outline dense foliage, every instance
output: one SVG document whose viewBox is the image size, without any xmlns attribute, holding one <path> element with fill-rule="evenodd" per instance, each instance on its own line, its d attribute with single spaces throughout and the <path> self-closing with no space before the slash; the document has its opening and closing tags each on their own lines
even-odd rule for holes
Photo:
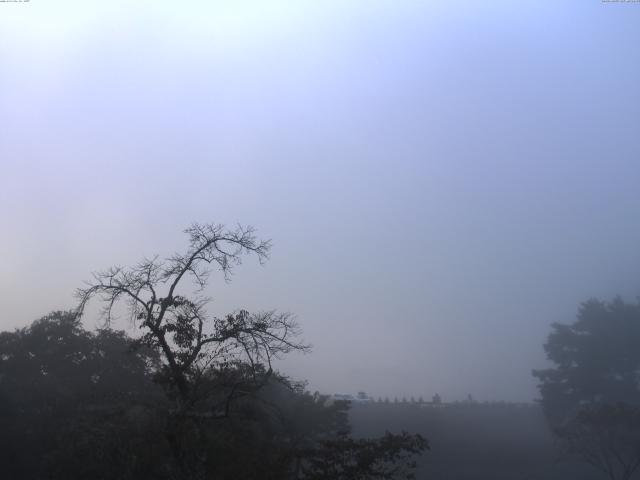
<svg viewBox="0 0 640 480">
<path fill-rule="evenodd" d="M 163 388 L 163 370 L 157 352 L 139 347 L 124 333 L 107 330 L 85 331 L 73 313 L 56 311 L 24 329 L 0 334 L 0 453 L 5 475 L 13 479 L 170 479 L 187 478 L 184 471 L 196 465 L 202 478 L 231 479 L 354 479 L 411 478 L 412 456 L 426 449 L 426 441 L 419 435 L 385 435 L 378 439 L 354 439 L 350 437 L 346 402 L 331 402 L 327 397 L 306 392 L 302 386 L 274 373 L 260 390 L 231 402 L 226 417 L 198 415 L 176 416 L 173 403 Z M 182 457 L 173 456 L 171 441 L 179 441 Z M 203 376 L 210 379 L 212 389 L 218 385 L 216 372 L 212 371 Z M 238 379 L 247 373 L 241 369 L 235 369 Z M 200 388 L 207 389 L 204 380 Z"/>
<path fill-rule="evenodd" d="M 161 260 L 156 256 L 131 267 L 114 267 L 94 274 L 94 280 L 78 291 L 79 307 L 75 313 L 56 312 L 34 323 L 31 327 L 0 335 L 0 446 L 13 479 L 165 479 L 170 480 L 239 479 L 276 479 L 311 480 L 324 478 L 351 479 L 412 478 L 413 456 L 428 447 L 421 435 L 387 434 L 379 439 L 350 439 L 345 402 L 330 403 L 326 397 L 305 393 L 304 388 L 274 371 L 271 360 L 293 351 L 307 351 L 309 347 L 298 340 L 299 330 L 294 317 L 288 313 L 236 311 L 221 318 L 210 316 L 206 309 L 209 299 L 203 295 L 213 265 L 218 267 L 227 280 L 243 255 L 254 254 L 262 263 L 268 256 L 270 242 L 257 240 L 251 227 L 228 230 L 220 224 L 193 225 L 185 231 L 190 241 L 187 250 Z M 94 333 L 85 331 L 79 322 L 86 305 L 95 296 L 104 303 L 105 328 Z M 112 313 L 121 301 L 140 334 L 134 339 L 110 329 Z"/>
<path fill-rule="evenodd" d="M 555 324 L 544 348 L 550 361 L 554 364 L 553 368 L 534 371 L 534 375 L 540 380 L 540 391 L 545 412 L 553 421 L 560 421 L 575 414 L 584 405 L 615 403 L 640 404 L 640 332 L 640 304 L 626 304 L 619 298 L 609 303 L 591 300 L 581 305 L 575 322 L 571 324 Z"/>
<path fill-rule="evenodd" d="M 147 349 L 130 350 L 131 342 L 124 333 L 105 330 L 86 332 L 74 314 L 66 312 L 55 312 L 20 330 L 0 333 L 0 450 L 4 474 L 15 479 L 48 478 L 151 478 L 162 474 L 157 458 L 169 453 L 163 445 L 148 440 L 162 433 L 163 426 L 158 413 L 166 410 L 166 402 L 161 388 L 152 381 L 152 375 L 160 367 L 157 353 Z"/>
<path fill-rule="evenodd" d="M 587 462 L 605 473 L 613 480 L 630 478 L 640 465 L 640 356 L 640 304 L 628 304 L 617 298 L 610 302 L 591 300 L 581 305 L 576 321 L 571 325 L 555 324 L 544 348 L 555 367 L 532 372 L 540 381 L 541 402 L 548 420 L 559 438 L 565 441 L 569 452 L 577 454 Z"/>
</svg>

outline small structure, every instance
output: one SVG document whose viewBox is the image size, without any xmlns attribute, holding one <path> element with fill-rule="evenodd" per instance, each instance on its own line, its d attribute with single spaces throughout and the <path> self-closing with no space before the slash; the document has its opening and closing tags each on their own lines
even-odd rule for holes
<svg viewBox="0 0 640 480">
<path fill-rule="evenodd" d="M 367 394 L 366 392 L 360 391 L 355 396 L 351 394 L 343 394 L 337 393 L 331 396 L 329 399 L 332 403 L 336 401 L 346 401 L 352 404 L 367 404 L 374 403 L 374 399 Z"/>
</svg>

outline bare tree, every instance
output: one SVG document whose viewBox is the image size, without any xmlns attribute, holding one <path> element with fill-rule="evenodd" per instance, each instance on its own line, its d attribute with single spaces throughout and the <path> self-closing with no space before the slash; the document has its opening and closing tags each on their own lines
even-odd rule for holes
<svg viewBox="0 0 640 480">
<path fill-rule="evenodd" d="M 248 394 L 260 387 L 272 372 L 272 360 L 291 351 L 307 351 L 310 347 L 298 341 L 299 328 L 292 314 L 272 311 L 253 313 L 241 310 L 220 318 L 209 316 L 205 310 L 210 299 L 203 294 L 213 268 L 217 267 L 228 282 L 234 267 L 240 264 L 244 255 L 255 255 L 261 264 L 268 259 L 271 242 L 257 239 L 253 227 L 229 229 L 219 224 L 194 224 L 184 231 L 190 239 L 186 253 L 177 253 L 163 260 L 158 257 L 146 258 L 133 267 L 114 267 L 93 274 L 93 280 L 77 291 L 78 314 L 82 314 L 87 303 L 96 296 L 104 303 L 103 313 L 106 325 L 110 325 L 116 305 L 123 302 L 132 321 L 142 332 L 137 343 L 160 350 L 163 359 L 166 384 L 175 390 L 179 411 L 183 414 L 191 414 L 198 397 L 199 387 L 207 372 L 216 371 L 215 377 L 226 393 L 221 400 L 224 408 L 209 413 L 228 414 L 230 401 L 235 397 Z"/>
<path fill-rule="evenodd" d="M 299 340 L 299 328 L 292 314 L 273 311 L 252 313 L 242 309 L 220 318 L 209 315 L 206 308 L 210 300 L 205 294 L 211 272 L 217 268 L 228 282 L 234 269 L 246 255 L 254 255 L 262 263 L 268 259 L 270 242 L 257 239 L 251 227 L 230 229 L 214 224 L 194 224 L 185 231 L 189 238 L 186 251 L 161 260 L 158 256 L 144 259 L 132 267 L 114 267 L 93 274 L 93 280 L 77 291 L 78 315 L 82 315 L 88 302 L 97 297 L 102 303 L 105 326 L 110 326 L 115 312 L 123 306 L 133 325 L 141 329 L 136 345 L 148 347 L 159 353 L 163 363 L 156 376 L 165 389 L 171 405 L 165 412 L 164 433 L 173 458 L 166 467 L 171 479 L 205 480 L 224 470 L 226 459 L 220 449 L 229 440 L 242 442 L 248 426 L 251 432 L 262 422 L 267 430 L 278 431 L 277 450 L 264 457 L 273 459 L 275 471 L 285 472 L 290 460 L 306 468 L 305 478 L 347 478 L 412 478 L 412 457 L 428 447 L 420 435 L 387 435 L 381 439 L 353 440 L 343 433 L 334 441 L 319 443 L 315 440 L 305 449 L 300 448 L 303 439 L 290 439 L 284 413 L 262 388 L 267 384 L 288 387 L 294 396 L 307 397 L 291 381 L 273 372 L 272 360 L 293 351 L 307 352 L 310 347 Z M 331 421 L 332 412 L 316 401 L 323 418 Z M 233 447 L 221 450 L 233 452 Z"/>
</svg>

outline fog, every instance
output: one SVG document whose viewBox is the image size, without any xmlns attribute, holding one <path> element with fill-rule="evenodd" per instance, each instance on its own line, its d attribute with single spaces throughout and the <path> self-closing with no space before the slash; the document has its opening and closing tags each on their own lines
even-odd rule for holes
<svg viewBox="0 0 640 480">
<path fill-rule="evenodd" d="M 289 355 L 277 368 L 325 393 L 366 391 L 374 396 L 431 396 L 437 392 L 447 401 L 467 399 L 529 402 L 539 397 L 531 370 L 548 366 L 543 346 L 553 322 L 574 322 L 579 303 L 591 297 L 635 299 L 639 292 L 640 244 L 640 123 L 639 4 L 597 1 L 330 1 L 48 2 L 33 0 L 27 3 L 0 3 L 0 256 L 1 330 L 23 327 L 50 311 L 75 307 L 73 293 L 95 271 L 114 265 L 132 265 L 146 255 L 168 256 L 188 245 L 183 230 L 194 222 L 253 225 L 259 237 L 273 239 L 271 258 L 263 267 L 248 257 L 228 284 L 215 274 L 208 292 L 214 299 L 208 310 L 219 317 L 238 309 L 294 312 L 313 353 Z M 83 318 L 87 328 L 101 324 L 93 309 Z"/>
</svg>

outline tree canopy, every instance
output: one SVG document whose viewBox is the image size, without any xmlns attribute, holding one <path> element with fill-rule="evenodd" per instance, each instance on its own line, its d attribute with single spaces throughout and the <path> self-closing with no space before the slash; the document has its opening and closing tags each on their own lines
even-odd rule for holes
<svg viewBox="0 0 640 480">
<path fill-rule="evenodd" d="M 259 389 L 228 402 L 226 416 L 177 416 L 174 399 L 163 389 L 165 381 L 158 352 L 138 345 L 126 333 L 110 330 L 86 331 L 74 312 L 53 312 L 24 329 L 0 333 L 0 457 L 4 474 L 13 479 L 174 479 L 191 478 L 194 471 L 203 478 L 230 479 L 288 479 L 295 480 L 412 478 L 414 456 L 428 447 L 422 436 L 404 433 L 376 438 L 351 439 L 347 413 L 349 406 L 345 401 L 330 402 L 327 396 L 307 392 L 302 384 L 273 373 Z M 214 397 L 227 397 L 218 369 L 210 368 L 203 375 L 199 387 Z M 224 376 L 238 384 L 254 371 L 238 369 L 225 371 Z M 194 406 L 194 412 L 201 412 L 200 406 Z"/>
<path fill-rule="evenodd" d="M 613 480 L 630 478 L 640 465 L 640 359 L 640 304 L 628 304 L 617 298 L 609 303 L 591 299 L 580 306 L 576 321 L 570 325 L 554 324 L 545 347 L 548 358 L 555 364 L 554 368 L 536 370 L 532 373 L 540 380 L 541 403 L 555 434 L 564 441 L 569 452 L 578 455 L 585 461 L 605 473 Z"/>
<path fill-rule="evenodd" d="M 303 385 L 275 371 L 272 360 L 292 351 L 308 351 L 310 347 L 299 340 L 299 326 L 290 313 L 236 311 L 219 318 L 206 311 L 209 300 L 204 294 L 211 268 L 217 265 L 226 280 L 245 254 L 254 254 L 262 262 L 268 257 L 270 242 L 258 240 L 251 228 L 193 224 L 186 232 L 189 239 L 187 251 L 165 258 L 144 259 L 134 267 L 113 267 L 93 275 L 95 279 L 77 292 L 80 307 L 74 312 L 54 312 L 25 329 L 0 334 L 0 445 L 5 460 L 13 459 L 10 475 L 16 479 L 162 479 L 171 480 L 238 479 L 380 479 L 413 478 L 413 457 L 429 447 L 420 435 L 386 433 L 382 438 L 350 438 L 346 402 L 331 403 L 326 396 L 306 392 Z M 104 328 L 88 333 L 79 321 L 87 303 L 96 296 L 104 303 Z M 138 333 L 136 339 L 110 329 L 113 312 L 121 301 Z"/>
<path fill-rule="evenodd" d="M 153 375 L 159 366 L 159 358 L 155 351 L 145 348 L 132 351 L 132 343 L 125 333 L 111 330 L 85 331 L 74 312 L 53 312 L 23 329 L 0 333 L 0 452 L 3 458 L 3 475 L 14 479 L 49 478 L 131 478 L 159 473 L 152 457 L 163 453 L 155 451 L 152 445 L 146 450 L 140 448 L 150 436 L 162 434 L 162 423 L 157 421 L 157 412 L 167 408 L 162 388 L 153 382 Z"/>
<path fill-rule="evenodd" d="M 617 298 L 609 303 L 593 299 L 583 303 L 579 308 L 576 321 L 571 324 L 554 324 L 544 348 L 550 361 L 554 364 L 553 368 L 534 370 L 533 375 L 540 380 L 539 387 L 545 412 L 549 418 L 556 422 L 575 414 L 582 406 L 621 402 L 640 405 L 640 304 L 629 304 Z"/>
</svg>

